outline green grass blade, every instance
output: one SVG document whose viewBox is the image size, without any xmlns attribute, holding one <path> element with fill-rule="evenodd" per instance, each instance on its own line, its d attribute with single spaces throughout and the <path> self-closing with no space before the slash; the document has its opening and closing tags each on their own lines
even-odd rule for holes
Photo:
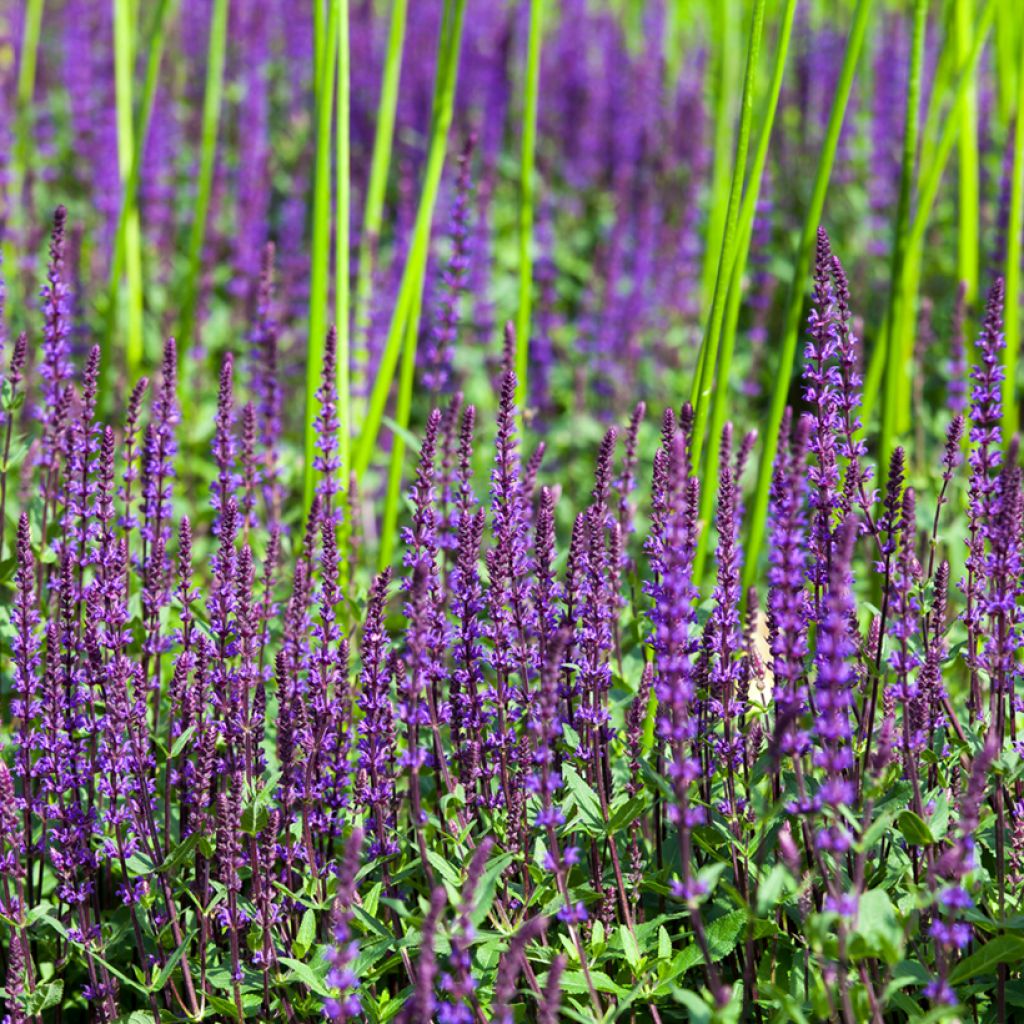
<svg viewBox="0 0 1024 1024">
<path fill-rule="evenodd" d="M 348 0 L 339 0 L 336 140 L 336 198 L 335 319 L 337 334 L 340 486 L 347 492 L 349 486 L 351 436 L 350 365 L 350 208 L 351 204 L 350 155 L 350 29 Z"/>
<path fill-rule="evenodd" d="M 137 195 L 141 175 L 142 159 L 152 118 L 168 27 L 172 21 L 178 5 L 178 0 L 159 0 L 154 16 L 153 24 L 145 43 L 146 67 L 142 95 L 133 136 L 133 149 L 131 165 L 123 188 L 115 232 L 106 307 L 106 332 L 107 344 L 102 347 L 101 379 L 108 382 L 108 388 L 100 391 L 109 395 L 112 384 L 108 379 L 115 340 L 119 307 L 118 297 L 128 243 L 129 210 L 137 209 Z"/>
<path fill-rule="evenodd" d="M 732 360 L 735 347 L 740 302 L 756 212 L 786 65 L 797 0 L 787 0 L 780 22 L 775 54 L 775 62 L 761 131 L 739 217 L 738 243 L 732 265 L 723 328 L 720 362 L 719 385 L 715 390 L 710 432 L 712 442 L 720 437 L 726 421 Z M 709 522 L 716 494 L 719 469 L 717 446 L 713 443 L 708 445 L 707 462 L 704 479 L 708 481 L 701 493 L 701 522 Z M 711 532 L 705 529 L 701 533 L 696 554 L 694 571 L 696 580 L 701 578 Z"/>
<path fill-rule="evenodd" d="M 853 80 L 861 52 L 874 0 L 858 0 L 856 7 L 817 168 L 810 202 L 806 211 L 799 250 L 796 255 L 788 294 L 780 355 L 775 376 L 775 386 L 758 474 L 757 487 L 748 530 L 744 586 L 750 586 L 757 577 L 758 561 L 765 531 L 770 483 L 780 427 L 787 401 L 793 370 L 815 240 Z"/>
<path fill-rule="evenodd" d="M 521 191 L 519 214 L 519 303 L 516 324 L 516 366 L 518 390 L 517 401 L 520 410 L 526 410 L 528 390 L 528 358 L 532 296 L 532 250 L 533 236 L 535 155 L 544 0 L 530 0 L 529 39 L 522 114 Z"/>
<path fill-rule="evenodd" d="M 132 34 L 132 14 L 130 0 L 113 0 L 113 22 L 118 166 L 123 190 L 131 171 L 135 150 L 132 99 L 133 57 Z M 127 274 L 127 326 L 126 359 L 129 379 L 135 379 L 143 360 L 143 307 L 141 245 L 139 217 L 134 194 L 130 195 L 125 191 L 124 255 Z"/>
<path fill-rule="evenodd" d="M 909 406 L 910 381 L 907 352 L 912 343 L 913 327 L 909 341 L 904 336 L 903 330 L 910 321 L 911 297 L 903 294 L 903 271 L 920 129 L 919 108 L 928 0 L 915 0 L 912 45 L 906 97 L 904 136 L 899 189 L 891 259 L 889 300 L 885 332 L 885 388 L 879 444 L 881 465 L 886 468 L 900 432 L 901 416 Z"/>
<path fill-rule="evenodd" d="M 958 278 L 966 287 L 965 298 L 970 309 L 978 293 L 979 256 L 978 231 L 980 222 L 978 142 L 978 106 L 976 82 L 972 74 L 965 98 L 958 115 L 959 194 L 958 215 Z M 970 53 L 970 44 L 975 27 L 975 0 L 956 0 L 956 49 L 960 64 L 965 63 Z"/>
<path fill-rule="evenodd" d="M 907 234 L 905 250 L 912 265 L 920 260 L 925 235 L 944 174 L 958 137 L 960 105 L 965 101 L 969 85 L 975 74 L 995 13 L 995 0 L 987 0 L 976 23 L 976 29 L 966 64 L 962 67 L 949 111 L 932 154 L 926 160 L 926 154 L 922 153 L 922 169 L 919 178 L 919 193 L 914 216 Z M 882 335 L 872 351 L 863 391 L 862 421 L 868 425 L 874 411 L 882 378 L 887 348 Z M 902 285 L 907 292 L 909 283 Z"/>
<path fill-rule="evenodd" d="M 405 450 L 405 435 L 410 417 L 415 373 L 416 352 L 433 210 L 443 168 L 453 110 L 461 48 L 466 0 L 446 0 L 445 17 L 446 30 L 439 46 L 439 57 L 428 164 L 419 208 L 424 215 L 423 234 L 414 240 L 415 263 L 411 261 L 414 282 L 410 292 L 404 334 L 403 355 L 395 417 L 398 428 L 392 435 L 392 448 L 379 552 L 379 565 L 385 566 L 391 563 L 396 538 Z M 370 440 L 365 430 L 361 438 L 361 446 Z M 382 378 L 379 374 L 374 391 Z"/>
<path fill-rule="evenodd" d="M 384 203 L 389 175 L 405 36 L 408 0 L 392 0 L 387 48 L 383 72 L 362 228 L 360 235 L 355 297 L 354 352 L 353 390 L 360 395 L 364 394 L 366 366 L 368 359 L 367 345 L 372 299 L 374 258 L 381 230 Z"/>
<path fill-rule="evenodd" d="M 185 360 L 192 344 L 198 298 L 200 271 L 212 190 L 218 131 L 223 94 L 229 0 L 213 0 L 208 44 L 207 69 L 201 127 L 201 140 L 196 199 L 192 214 L 193 218 L 178 334 L 179 361 Z M 178 378 L 183 381 L 187 379 L 183 372 Z"/>
<path fill-rule="evenodd" d="M 1020 348 L 1021 326 L 1020 322 L 1021 258 L 1022 210 L 1024 206 L 1024 30 L 1020 30 L 1017 73 L 1017 92 L 1015 105 L 1014 154 L 1012 171 L 1011 196 L 1007 237 L 1005 277 L 1005 334 L 1003 400 L 1003 425 L 1004 437 L 1010 437 L 1020 429 L 1016 389 L 1017 377 L 1017 364 Z"/>
<path fill-rule="evenodd" d="M 15 240 L 20 238 L 26 210 L 32 204 L 23 194 L 25 180 L 32 156 L 32 105 L 35 89 L 38 54 L 45 0 L 26 0 L 24 5 L 22 40 L 16 87 L 14 134 L 6 196 L 6 214 L 7 227 L 4 233 L 4 265 L 9 269 L 7 285 L 12 299 L 20 295 L 21 276 L 16 269 L 19 264 L 14 247 Z M 13 300 L 10 307 L 16 308 Z"/>
<path fill-rule="evenodd" d="M 303 480 L 304 508 L 309 510 L 314 495 L 315 477 L 316 432 L 315 425 L 317 402 L 316 396 L 322 371 L 327 324 L 329 255 L 331 225 L 331 153 L 334 82 L 337 60 L 339 0 L 330 0 L 326 22 L 320 22 L 320 31 L 326 33 L 328 39 L 323 43 L 322 78 L 316 85 L 316 137 L 311 230 L 310 299 L 307 343 Z"/>
<path fill-rule="evenodd" d="M 353 462 L 356 479 L 362 479 L 373 457 L 382 420 L 410 318 L 418 320 L 419 296 L 422 291 L 432 228 L 433 216 L 446 154 L 448 133 L 451 124 L 466 0 L 446 0 L 446 30 L 439 47 L 438 77 L 435 83 L 435 104 L 427 160 L 411 245 L 380 361 L 374 381 L 366 414 L 363 420 Z M 402 448 L 397 440 L 395 449 L 401 452 Z M 410 335 L 415 342 L 416 331 Z"/>
</svg>

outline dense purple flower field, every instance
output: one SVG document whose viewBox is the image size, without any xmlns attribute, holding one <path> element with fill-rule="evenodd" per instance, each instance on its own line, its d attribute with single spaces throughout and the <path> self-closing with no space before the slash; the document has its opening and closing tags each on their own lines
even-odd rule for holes
<svg viewBox="0 0 1024 1024">
<path fill-rule="evenodd" d="M 202 0 L 25 2 L 0 15 L 5 288 L 0 297 L 0 1018 L 4 1023 L 213 1021 L 538 1022 L 1016 1021 L 1024 1011 L 1024 747 L 1020 649 L 1024 638 L 1024 488 L 1017 398 L 1024 133 L 1015 119 L 1024 91 L 1024 28 L 1001 0 L 835 4 L 753 0 L 684 4 L 525 3 Z"/>
</svg>

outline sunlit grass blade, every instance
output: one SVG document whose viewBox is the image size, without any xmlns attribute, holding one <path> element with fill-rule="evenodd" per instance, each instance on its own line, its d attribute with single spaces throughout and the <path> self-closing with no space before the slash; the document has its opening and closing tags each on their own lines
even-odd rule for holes
<svg viewBox="0 0 1024 1024">
<path fill-rule="evenodd" d="M 973 74 L 958 115 L 959 196 L 958 211 L 958 279 L 965 284 L 965 299 L 970 309 L 977 295 L 979 258 L 978 233 L 980 222 L 979 196 L 978 129 L 978 103 L 976 82 Z M 965 64 L 970 52 L 970 45 L 975 29 L 975 0 L 956 0 L 956 50 L 959 64 Z"/>
<path fill-rule="evenodd" d="M 313 498 L 315 477 L 314 466 L 316 443 L 316 396 L 322 370 L 327 324 L 329 253 L 331 230 L 331 154 L 334 81 L 337 63 L 339 0 L 330 0 L 326 21 L 316 23 L 327 36 L 327 41 L 323 43 L 322 76 L 315 86 L 316 135 L 311 230 L 310 289 L 306 366 L 303 483 L 304 509 L 309 509 Z"/>
<path fill-rule="evenodd" d="M 521 161 L 520 167 L 519 248 L 519 303 L 516 324 L 516 366 L 518 390 L 517 403 L 520 410 L 525 410 L 528 399 L 528 359 L 533 280 L 532 268 L 535 156 L 544 0 L 530 0 L 530 16 L 528 49 L 523 98 Z"/>
<path fill-rule="evenodd" d="M 900 430 L 901 415 L 909 406 L 910 381 L 907 354 L 912 345 L 913 327 L 909 313 L 913 304 L 912 297 L 902 294 L 903 270 L 920 132 L 919 110 L 928 0 L 915 0 L 911 53 L 906 96 L 904 135 L 899 187 L 890 268 L 890 289 L 885 329 L 883 333 L 885 348 L 885 387 L 879 443 L 881 466 L 886 467 Z M 903 338 L 905 327 L 910 327 L 911 340 Z"/>
<path fill-rule="evenodd" d="M 200 272 L 212 191 L 219 122 L 223 96 L 229 0 L 213 0 L 210 23 L 205 88 L 202 115 L 200 150 L 195 203 L 191 212 L 192 228 L 188 250 L 185 283 L 182 293 L 182 307 L 177 336 L 178 340 L 179 361 L 185 360 L 192 344 L 198 300 Z M 186 379 L 185 374 L 179 374 L 179 380 Z"/>
<path fill-rule="evenodd" d="M 33 149 L 33 130 L 32 105 L 35 89 L 39 47 L 45 0 L 26 0 L 23 9 L 22 35 L 15 98 L 14 135 L 6 189 L 4 245 L 4 262 L 9 278 L 6 284 L 13 300 L 20 296 L 21 275 L 17 273 L 18 261 L 15 251 L 15 242 L 21 238 L 21 229 L 26 220 L 26 208 L 31 209 L 31 199 L 24 195 L 24 187 Z"/>
<path fill-rule="evenodd" d="M 113 18 L 118 167 L 124 196 L 123 203 L 125 214 L 123 231 L 124 259 L 127 281 L 126 293 L 124 297 L 127 315 L 127 329 L 125 354 L 129 379 L 135 379 L 143 360 L 143 299 L 140 224 L 134 193 L 128 194 L 126 187 L 131 171 L 135 151 L 132 97 L 133 57 L 133 43 L 132 36 L 133 20 L 130 0 L 113 0 Z"/>
<path fill-rule="evenodd" d="M 349 0 L 339 0 L 337 52 L 338 56 L 336 116 L 336 177 L 335 322 L 337 331 L 339 444 L 340 482 L 342 488 L 348 491 L 351 441 L 350 367 L 350 211 L 351 202 L 350 159 L 350 67 Z"/>
<path fill-rule="evenodd" d="M 1014 114 L 1014 149 L 1005 272 L 1005 337 L 1003 397 L 1003 435 L 1008 438 L 1017 432 L 1020 426 L 1017 396 L 1017 365 L 1020 348 L 1021 236 L 1024 226 L 1021 219 L 1024 208 L 1024 27 L 1019 32 L 1019 53 L 1017 65 L 1017 90 Z"/>
<path fill-rule="evenodd" d="M 739 217 L 738 241 L 731 271 L 724 319 L 720 358 L 719 385 L 715 388 L 710 433 L 712 441 L 720 437 L 726 421 L 731 371 L 744 278 L 764 172 L 785 71 L 797 0 L 788 0 L 782 13 L 775 48 L 775 61 L 770 88 L 763 116 L 762 127 Z M 701 520 L 707 524 L 711 516 L 719 470 L 717 447 L 709 443 L 704 480 L 708 481 L 701 494 Z M 695 562 L 695 578 L 701 578 L 711 531 L 703 530 L 700 535 Z"/>
<path fill-rule="evenodd" d="M 919 263 L 925 236 L 946 168 L 957 140 L 959 128 L 958 114 L 976 70 L 995 14 L 996 0 L 986 0 L 976 21 L 976 29 L 966 63 L 960 70 L 952 101 L 937 142 L 929 151 L 922 150 L 919 178 L 919 191 L 914 216 L 906 236 L 905 252 L 909 255 L 903 266 L 912 270 Z M 880 336 L 871 355 L 863 389 L 862 420 L 864 424 L 870 423 L 877 401 L 886 360 L 886 346 L 884 338 Z M 909 277 L 901 286 L 906 293 L 909 289 Z M 906 279 L 909 272 L 905 269 L 903 273 Z"/>
<path fill-rule="evenodd" d="M 778 434 L 788 399 L 815 241 L 855 72 L 858 64 L 874 0 L 858 0 L 849 35 L 815 175 L 814 186 L 805 216 L 799 248 L 795 256 L 787 300 L 779 358 L 775 373 L 775 386 L 759 465 L 756 492 L 750 515 L 743 586 L 751 586 L 757 577 L 758 561 L 764 536 L 773 463 L 777 448 Z"/>
<path fill-rule="evenodd" d="M 367 343 L 372 302 L 374 263 L 381 230 L 385 197 L 389 175 L 404 46 L 408 0 L 392 0 L 387 48 L 375 121 L 376 125 L 359 247 L 354 307 L 353 361 L 352 389 L 359 397 L 364 394 L 368 355 Z M 364 402 L 360 398 L 359 407 L 361 412 Z"/>
<path fill-rule="evenodd" d="M 446 0 L 435 85 L 430 145 L 413 246 L 406 272 L 412 274 L 403 329 L 399 327 L 398 342 L 404 342 L 395 419 L 398 428 L 392 433 L 392 447 L 378 559 L 381 566 L 389 565 L 395 547 L 405 449 L 405 433 L 408 426 L 413 392 L 417 343 L 433 212 L 444 164 L 448 134 L 452 118 L 462 40 L 466 0 Z M 357 474 L 361 474 L 369 463 L 380 422 L 379 414 L 371 437 L 365 423 L 356 464 Z M 379 408 L 382 415 L 392 369 L 384 376 L 383 366 L 375 382 L 370 411 Z M 379 392 L 378 405 L 373 404 Z"/>
<path fill-rule="evenodd" d="M 430 242 L 434 211 L 446 155 L 448 132 L 451 124 L 465 5 L 465 0 L 446 0 L 445 26 L 439 45 L 438 73 L 435 82 L 435 98 L 430 139 L 419 204 L 410 248 L 373 385 L 366 414 L 363 420 L 352 466 L 358 479 L 362 479 L 375 453 L 381 423 L 411 316 L 418 318 L 419 298 L 422 291 Z M 395 441 L 400 458 L 403 450 L 400 440 Z M 415 344 L 416 330 L 408 333 Z"/>
</svg>

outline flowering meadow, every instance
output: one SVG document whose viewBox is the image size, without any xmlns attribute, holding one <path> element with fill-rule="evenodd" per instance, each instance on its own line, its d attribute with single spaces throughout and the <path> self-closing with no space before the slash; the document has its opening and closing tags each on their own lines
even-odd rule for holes
<svg viewBox="0 0 1024 1024">
<path fill-rule="evenodd" d="M 1024 146 L 1024 22 L 1018 0 L 13 0 L 0 8 L 0 1014 L 3 1024 L 368 1021 L 407 1024 L 1024 1021 L 1024 458 L 1019 443 Z"/>
</svg>

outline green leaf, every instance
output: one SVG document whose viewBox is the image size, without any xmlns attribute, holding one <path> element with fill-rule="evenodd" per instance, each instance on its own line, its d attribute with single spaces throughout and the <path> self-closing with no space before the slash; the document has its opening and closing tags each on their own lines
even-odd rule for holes
<svg viewBox="0 0 1024 1024">
<path fill-rule="evenodd" d="M 32 1016 L 58 1005 L 63 997 L 64 985 L 62 980 L 57 979 L 38 985 L 32 993 L 27 1005 L 28 1014 Z"/>
<path fill-rule="evenodd" d="M 935 840 L 927 823 L 912 810 L 906 809 L 900 813 L 897 819 L 897 824 L 899 829 L 909 843 L 916 846 L 924 846 L 933 845 Z"/>
<path fill-rule="evenodd" d="M 563 779 L 580 813 L 580 826 L 589 834 L 597 836 L 603 835 L 605 831 L 605 825 L 598 796 L 585 780 L 580 776 L 572 765 L 566 764 L 562 768 Z"/>
<path fill-rule="evenodd" d="M 316 918 L 314 912 L 308 908 L 303 915 L 298 933 L 292 945 L 293 951 L 298 958 L 304 957 L 314 943 L 316 935 Z"/>
<path fill-rule="evenodd" d="M 900 960 L 903 952 L 904 936 L 894 907 L 887 893 L 879 889 L 872 889 L 860 896 L 857 909 L 856 927 L 851 945 L 851 955 L 879 956 L 892 965 Z M 857 939 L 861 940 L 862 948 L 858 949 Z"/>
<path fill-rule="evenodd" d="M 470 918 L 475 926 L 479 926 L 486 918 L 494 902 L 499 879 L 514 859 L 513 854 L 505 852 L 497 855 L 488 861 L 480 880 L 476 895 L 476 905 Z"/>
<path fill-rule="evenodd" d="M 160 992 L 164 988 L 185 952 L 194 935 L 189 934 L 167 960 L 154 979 L 151 989 L 154 992 Z"/>
<path fill-rule="evenodd" d="M 624 924 L 619 926 L 619 935 L 627 961 L 634 972 L 639 973 L 643 963 L 643 959 L 635 936 L 629 928 Z"/>
<path fill-rule="evenodd" d="M 659 959 L 664 960 L 670 960 L 672 956 L 672 946 L 671 939 L 667 930 L 664 926 L 659 926 L 658 935 L 658 951 Z"/>
<path fill-rule="evenodd" d="M 169 759 L 175 759 L 180 755 L 190 741 L 196 730 L 196 725 L 191 725 L 179 735 L 173 745 L 169 755 Z"/>
<path fill-rule="evenodd" d="M 314 970 L 310 965 L 300 960 L 288 957 L 281 957 L 278 962 L 290 968 L 292 976 L 318 995 L 326 997 L 333 994 L 325 982 Z"/>
<path fill-rule="evenodd" d="M 687 1019 L 695 1024 L 707 1024 L 711 1019 L 711 1010 L 703 999 L 697 994 L 689 990 L 676 987 L 672 992 L 672 996 L 677 1002 L 686 1007 L 687 1013 Z"/>
<path fill-rule="evenodd" d="M 1024 958 L 1024 938 L 1018 936 L 1004 935 L 992 939 L 975 952 L 963 960 L 954 968 L 949 977 L 950 984 L 955 986 L 975 976 L 990 973 L 1000 964 L 1014 962 Z"/>
</svg>

